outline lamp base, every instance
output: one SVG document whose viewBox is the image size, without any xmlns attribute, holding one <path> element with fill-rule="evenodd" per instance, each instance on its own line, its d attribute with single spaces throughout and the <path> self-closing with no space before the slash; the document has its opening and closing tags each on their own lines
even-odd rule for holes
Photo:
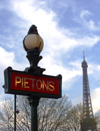
<svg viewBox="0 0 100 131">
<path fill-rule="evenodd" d="M 35 48 L 31 50 L 28 50 L 27 52 L 27 56 L 26 57 L 28 58 L 30 65 L 31 66 L 25 69 L 26 72 L 30 72 L 34 74 L 35 75 L 42 75 L 43 71 L 45 71 L 45 69 L 38 66 L 37 66 L 39 61 L 42 59 L 42 56 L 38 56 L 40 55 L 39 48 Z"/>
</svg>

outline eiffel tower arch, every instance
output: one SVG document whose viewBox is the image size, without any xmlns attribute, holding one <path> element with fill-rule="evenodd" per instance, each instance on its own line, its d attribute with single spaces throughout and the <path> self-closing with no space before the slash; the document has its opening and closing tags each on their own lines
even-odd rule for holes
<svg viewBox="0 0 100 131">
<path fill-rule="evenodd" d="M 87 69 L 88 65 L 86 61 L 85 62 L 85 58 L 83 55 L 83 61 L 81 67 L 82 65 L 83 75 L 83 117 L 81 121 L 81 131 L 97 131 L 96 124 L 93 113 L 92 105 L 90 92 L 89 85 L 88 76 Z"/>
</svg>

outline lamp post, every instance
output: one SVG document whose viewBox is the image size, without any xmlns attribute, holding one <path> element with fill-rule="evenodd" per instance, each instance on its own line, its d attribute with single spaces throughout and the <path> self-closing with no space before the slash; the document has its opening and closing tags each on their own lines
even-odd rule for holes
<svg viewBox="0 0 100 131">
<path fill-rule="evenodd" d="M 16 131 L 16 93 L 14 96 L 14 131 Z"/>
<path fill-rule="evenodd" d="M 23 41 L 23 45 L 26 52 L 27 52 L 27 56 L 26 57 L 28 58 L 30 65 L 30 67 L 28 67 L 24 70 L 26 71 L 21 71 L 13 70 L 12 67 L 9 67 L 4 70 L 4 74 L 5 86 L 4 84 L 5 89 L 5 93 L 16 94 L 23 95 L 27 95 L 28 97 L 29 103 L 31 107 L 31 131 L 38 131 L 37 120 L 37 107 L 39 103 L 39 99 L 42 97 L 49 98 L 55 98 L 57 99 L 62 97 L 62 77 L 61 75 L 55 76 L 43 75 L 43 71 L 45 71 L 45 69 L 38 66 L 38 62 L 42 59 L 42 56 L 40 56 L 40 52 L 42 51 L 43 47 L 43 41 L 39 34 L 38 35 L 37 27 L 34 25 L 32 25 L 29 30 Z M 15 99 L 16 101 L 16 98 Z M 15 107 L 16 109 L 16 106 Z M 16 119 L 16 116 L 15 117 Z"/>
<path fill-rule="evenodd" d="M 14 96 L 14 131 L 16 131 L 16 114 L 20 113 L 18 112 L 20 111 L 16 110 L 16 93 Z"/>
<path fill-rule="evenodd" d="M 38 33 L 37 28 L 35 25 L 32 25 L 29 30 L 28 33 L 25 37 L 23 41 L 23 45 L 26 52 L 27 50 L 27 57 L 29 61 L 30 65 L 30 67 L 26 68 L 25 71 L 28 72 L 32 73 L 34 75 L 42 75 L 42 74 L 45 69 L 41 68 L 38 66 L 38 62 L 42 59 L 42 56 L 40 56 L 40 52 L 42 51 L 43 47 L 44 44 L 42 39 Z M 31 131 L 38 131 L 37 120 L 37 105 L 38 107 L 40 97 L 35 97 L 31 95 L 29 96 L 28 97 L 29 103 L 31 107 Z"/>
</svg>

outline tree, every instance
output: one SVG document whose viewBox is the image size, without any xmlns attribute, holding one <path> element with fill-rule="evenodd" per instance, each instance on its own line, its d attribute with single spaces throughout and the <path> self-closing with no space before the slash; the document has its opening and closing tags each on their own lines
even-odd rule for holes
<svg viewBox="0 0 100 131">
<path fill-rule="evenodd" d="M 2 106 L 0 108 L 0 130 L 4 131 L 2 130 L 8 131 L 13 130 L 13 124 L 12 126 L 13 116 L 13 108 L 12 104 L 13 106 L 12 101 L 10 98 L 9 100 L 5 100 L 2 104 Z"/>
<path fill-rule="evenodd" d="M 56 99 L 58 100 L 53 99 L 41 98 L 39 103 L 38 110 L 38 130 L 41 131 L 60 131 L 60 130 L 64 131 L 67 127 L 68 126 L 67 121 L 67 115 L 70 110 L 72 107 L 71 101 L 69 100 L 67 96 L 64 96 L 60 99 Z M 17 131 L 30 131 L 30 116 L 31 118 L 30 112 L 30 108 L 29 103 L 27 99 L 27 97 L 23 96 L 18 96 L 17 99 L 17 110 L 19 110 L 19 114 L 17 114 L 16 125 L 16 127 Z M 12 100 L 6 100 L 3 104 L 2 108 L 0 110 L 0 125 L 1 131 L 13 131 L 14 126 L 14 117 L 13 104 Z M 2 128 L 2 124 L 3 122 L 3 126 Z M 4 128 L 5 126 L 5 130 Z M 10 104 L 7 104 L 8 103 Z"/>
<path fill-rule="evenodd" d="M 78 104 L 72 107 L 70 111 L 68 112 L 67 119 L 69 121 L 68 125 L 68 129 L 74 131 L 80 131 L 81 127 L 80 124 L 82 117 L 82 107 L 81 103 L 79 104 Z"/>
<path fill-rule="evenodd" d="M 17 110 L 19 110 L 19 114 L 16 114 L 17 118 L 16 116 L 16 130 L 19 131 L 30 131 L 30 123 L 29 125 L 30 121 L 30 117 L 29 119 L 30 115 L 30 111 L 27 109 L 30 108 L 28 103 L 25 103 L 28 101 L 22 97 L 24 96 L 19 96 L 17 99 Z M 4 100 L 6 101 L 2 102 L 2 106 L 0 106 L 0 131 L 13 131 L 14 129 L 14 113 L 13 104 L 13 100 L 9 99 L 10 100 Z M 29 111 L 29 115 L 28 113 Z"/>
<path fill-rule="evenodd" d="M 66 125 L 67 121 L 67 117 L 66 119 L 68 113 L 70 110 L 72 106 L 71 101 L 69 101 L 67 96 L 63 96 L 62 98 L 58 100 L 46 99 L 41 99 L 38 109 L 39 119 L 39 124 L 38 122 L 39 127 L 39 131 L 50 131 L 54 130 L 52 131 L 62 130 L 66 128 L 67 124 Z"/>
<path fill-rule="evenodd" d="M 97 130 L 100 131 L 100 111 L 99 111 L 95 114 L 95 118 L 97 125 Z"/>
<path fill-rule="evenodd" d="M 81 127 L 81 121 L 83 117 L 82 110 L 82 105 L 80 104 L 74 105 L 73 107 L 71 102 L 65 94 L 62 98 L 58 99 L 53 99 L 41 98 L 39 103 L 38 110 L 38 131 L 79 131 Z M 30 111 L 31 111 L 30 107 L 29 102 L 26 96 L 17 96 L 17 110 L 19 110 L 19 114 L 16 115 L 16 127 L 17 131 L 30 131 L 31 123 L 31 116 Z M 0 107 L 0 131 L 13 131 L 14 129 L 14 119 L 13 100 L 9 99 L 10 100 L 5 100 Z M 98 116 L 96 113 L 96 119 L 99 124 L 100 121 L 100 113 Z"/>
</svg>

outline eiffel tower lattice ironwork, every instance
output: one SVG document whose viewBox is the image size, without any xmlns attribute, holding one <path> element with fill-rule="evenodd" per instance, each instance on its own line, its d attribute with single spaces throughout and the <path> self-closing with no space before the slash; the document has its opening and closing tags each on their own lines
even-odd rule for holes
<svg viewBox="0 0 100 131">
<path fill-rule="evenodd" d="M 88 65 L 86 61 L 85 60 L 84 54 L 83 56 L 82 68 L 83 70 L 83 117 L 81 123 L 81 131 L 97 131 L 96 126 L 96 124 L 93 114 L 92 104 L 91 99 L 89 85 L 88 76 L 87 69 Z"/>
</svg>

